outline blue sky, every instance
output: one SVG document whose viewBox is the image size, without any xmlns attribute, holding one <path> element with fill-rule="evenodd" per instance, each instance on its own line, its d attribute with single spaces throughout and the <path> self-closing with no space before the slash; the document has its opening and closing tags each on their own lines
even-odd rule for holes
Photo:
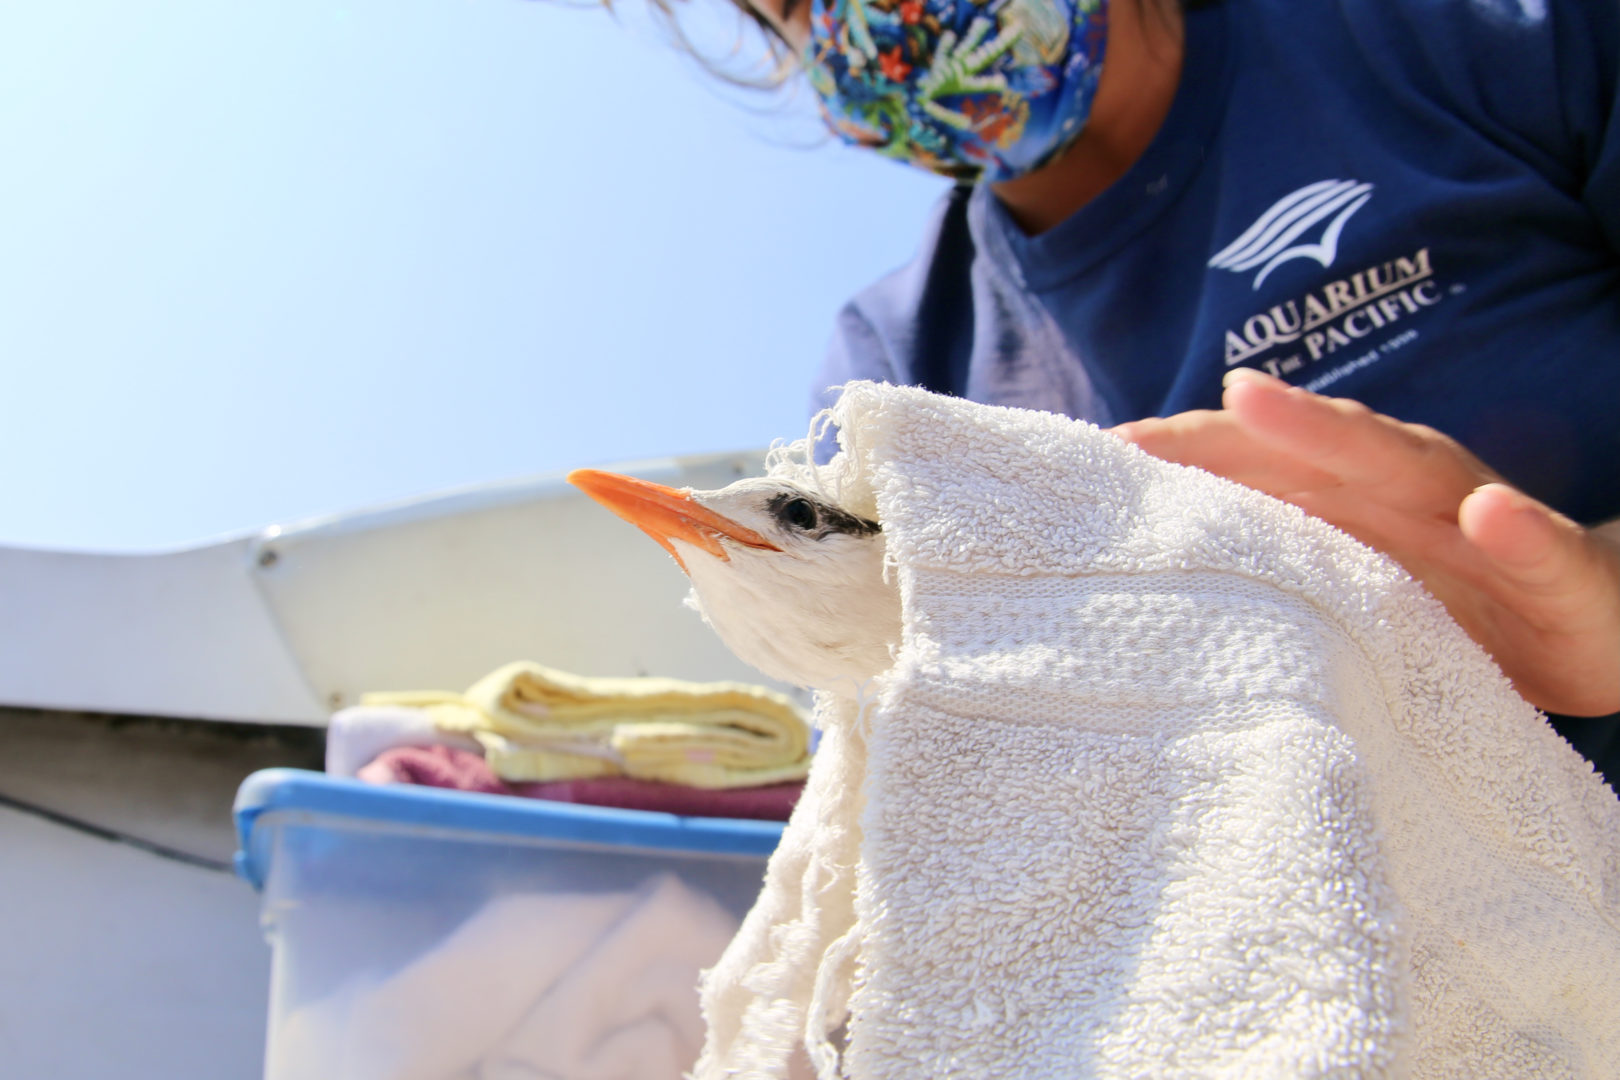
<svg viewBox="0 0 1620 1080">
<path fill-rule="evenodd" d="M 744 448 L 803 433 L 807 392 L 836 310 L 851 292 L 910 257 L 942 182 L 834 144 L 820 136 L 803 95 L 785 104 L 728 91 L 660 38 L 634 0 L 621 0 L 620 14 L 542 0 L 287 0 L 263 6 L 176 0 L 54 0 L 0 9 L 0 544 L 146 550 L 493 480 L 650 455 Z M 707 41 L 729 41 L 733 25 L 718 0 L 689 0 Z"/>
</svg>

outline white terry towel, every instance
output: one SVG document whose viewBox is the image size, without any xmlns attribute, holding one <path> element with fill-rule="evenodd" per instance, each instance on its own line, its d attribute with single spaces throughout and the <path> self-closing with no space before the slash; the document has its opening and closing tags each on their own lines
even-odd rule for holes
<svg viewBox="0 0 1620 1080">
<path fill-rule="evenodd" d="M 834 410 L 842 452 L 823 470 L 778 463 L 882 522 L 902 597 L 905 630 L 894 668 L 871 687 L 863 710 L 824 698 L 817 713 L 826 737 L 757 904 L 703 989 L 708 1038 L 695 1077 L 779 1077 L 791 1046 L 804 1041 L 823 1077 L 887 1080 L 930 1078 L 1605 1077 L 1620 1069 L 1620 803 L 1431 597 L 1392 562 L 1292 507 L 1202 472 L 1160 462 L 1093 427 L 1048 414 L 981 406 L 912 389 L 854 383 Z M 847 1021 L 847 1047 L 837 1054 L 828 1035 Z"/>
</svg>

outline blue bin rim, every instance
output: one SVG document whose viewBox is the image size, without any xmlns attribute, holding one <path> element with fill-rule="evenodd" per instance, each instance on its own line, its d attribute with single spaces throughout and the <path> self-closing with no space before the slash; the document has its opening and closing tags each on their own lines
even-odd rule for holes
<svg viewBox="0 0 1620 1080">
<path fill-rule="evenodd" d="M 571 804 L 407 785 L 377 785 L 307 770 L 276 767 L 251 773 L 239 786 L 233 809 L 239 844 L 234 863 L 238 876 L 262 890 L 269 871 L 271 845 L 257 829 L 262 817 L 277 811 L 292 811 L 350 820 L 678 853 L 767 857 L 775 849 L 783 832 L 782 823 L 739 819 L 684 817 L 666 813 Z"/>
</svg>

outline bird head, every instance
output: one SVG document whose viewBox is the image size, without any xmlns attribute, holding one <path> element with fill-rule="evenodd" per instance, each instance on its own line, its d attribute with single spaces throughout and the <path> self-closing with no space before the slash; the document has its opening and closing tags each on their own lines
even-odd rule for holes
<svg viewBox="0 0 1620 1080">
<path fill-rule="evenodd" d="M 618 474 L 584 469 L 569 473 L 568 480 L 617 515 L 639 527 L 673 556 L 692 582 L 694 605 L 734 654 L 770 677 L 799 685 L 853 695 L 867 679 L 889 668 L 900 634 L 899 590 L 884 573 L 884 539 L 879 523 L 846 511 L 822 496 L 791 483 L 769 478 L 744 479 L 712 492 L 676 489 Z"/>
</svg>

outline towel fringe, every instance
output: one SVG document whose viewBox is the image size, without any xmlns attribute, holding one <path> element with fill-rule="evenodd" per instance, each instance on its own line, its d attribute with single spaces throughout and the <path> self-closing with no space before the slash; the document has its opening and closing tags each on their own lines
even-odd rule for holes
<svg viewBox="0 0 1620 1080">
<path fill-rule="evenodd" d="M 846 1020 L 853 984 L 853 963 L 859 953 L 864 938 L 859 923 L 853 925 L 826 950 L 820 961 L 809 1005 L 803 1043 L 816 1071 L 817 1080 L 843 1080 L 842 1051 L 831 1043 L 830 1034 Z"/>
</svg>

